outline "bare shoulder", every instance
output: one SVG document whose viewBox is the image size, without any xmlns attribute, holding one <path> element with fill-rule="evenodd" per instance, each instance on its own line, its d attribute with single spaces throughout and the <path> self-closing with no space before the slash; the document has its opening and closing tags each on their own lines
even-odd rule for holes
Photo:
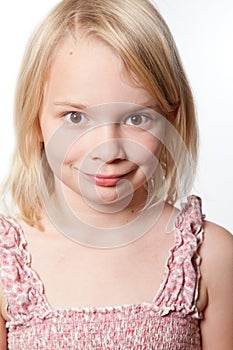
<svg viewBox="0 0 233 350">
<path fill-rule="evenodd" d="M 211 235 L 214 239 L 222 241 L 229 240 L 232 242 L 233 237 L 232 233 L 223 227 L 215 223 L 208 221 L 204 221 L 204 229 L 208 236 L 207 237 Z"/>
<path fill-rule="evenodd" d="M 201 325 L 202 347 L 203 349 L 220 350 L 218 349 L 229 350 L 233 348 L 232 327 L 233 319 L 233 315 L 231 311 L 233 308 L 233 301 L 232 297 L 233 293 L 233 237 L 231 233 L 224 228 L 211 222 L 204 222 L 204 240 L 200 250 L 201 259 L 201 267 L 202 285 L 206 288 L 207 294 L 207 303 L 204 310 Z"/>
<path fill-rule="evenodd" d="M 228 231 L 224 228 L 214 223 L 206 221 L 204 224 L 204 240 L 201 249 L 200 253 L 202 258 L 202 273 L 206 280 L 206 282 L 210 282 L 218 277 L 222 279 L 225 274 L 232 274 L 233 248 L 233 235 Z"/>
<path fill-rule="evenodd" d="M 214 223 L 205 220 L 204 225 L 204 240 L 203 244 L 202 251 L 205 256 L 205 260 L 211 261 L 215 266 L 219 260 L 228 262 L 227 261 L 233 257 L 233 235 L 229 231 L 222 227 Z"/>
</svg>

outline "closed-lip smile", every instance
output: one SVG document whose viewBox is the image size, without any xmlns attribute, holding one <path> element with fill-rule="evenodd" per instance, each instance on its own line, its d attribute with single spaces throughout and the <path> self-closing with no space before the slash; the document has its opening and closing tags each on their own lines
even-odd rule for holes
<svg viewBox="0 0 233 350">
<path fill-rule="evenodd" d="M 121 175 L 122 174 L 118 174 L 106 175 L 100 174 L 94 175 L 86 173 L 81 172 L 84 175 L 98 186 L 109 187 L 115 186 L 118 182 L 131 173 L 132 173 L 132 170 L 128 172 Z"/>
</svg>

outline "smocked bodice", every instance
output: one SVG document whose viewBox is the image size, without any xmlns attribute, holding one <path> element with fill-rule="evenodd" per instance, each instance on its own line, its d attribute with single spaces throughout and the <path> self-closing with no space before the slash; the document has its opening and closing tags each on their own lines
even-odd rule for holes
<svg viewBox="0 0 233 350">
<path fill-rule="evenodd" d="M 7 313 L 11 321 L 6 324 L 8 331 L 8 346 L 9 350 L 56 349 L 74 349 L 87 350 L 91 349 L 138 350 L 146 349 L 157 350 L 167 349 L 196 350 L 201 349 L 200 340 L 199 320 L 200 316 L 196 307 L 200 274 L 199 268 L 200 260 L 198 249 L 203 239 L 203 216 L 201 210 L 201 199 L 195 196 L 190 196 L 177 217 L 175 224 L 175 242 L 169 253 L 161 286 L 153 301 L 134 305 L 127 304 L 119 306 L 107 307 L 92 307 L 54 310 L 47 301 L 42 282 L 37 274 L 31 267 L 31 258 L 26 248 L 27 244 L 22 230 L 18 223 L 11 218 L 0 216 L 0 255 L 1 279 L 7 306 Z"/>
</svg>

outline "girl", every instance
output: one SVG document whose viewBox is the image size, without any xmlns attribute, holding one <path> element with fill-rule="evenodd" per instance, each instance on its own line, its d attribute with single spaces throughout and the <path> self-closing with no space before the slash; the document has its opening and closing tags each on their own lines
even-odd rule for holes
<svg viewBox="0 0 233 350">
<path fill-rule="evenodd" d="M 199 196 L 190 195 L 180 211 L 174 207 L 177 200 L 181 200 L 190 187 L 197 160 L 197 130 L 192 95 L 172 37 L 164 21 L 150 2 L 145 0 L 63 0 L 52 11 L 37 30 L 29 43 L 22 66 L 17 88 L 15 113 L 16 147 L 12 169 L 4 190 L 5 195 L 10 192 L 17 209 L 14 215 L 0 217 L 0 262 L 1 272 L 0 311 L 0 349 L 219 349 L 223 350 L 232 349 L 232 283 L 231 278 L 232 236 L 222 228 L 204 220 Z"/>
</svg>

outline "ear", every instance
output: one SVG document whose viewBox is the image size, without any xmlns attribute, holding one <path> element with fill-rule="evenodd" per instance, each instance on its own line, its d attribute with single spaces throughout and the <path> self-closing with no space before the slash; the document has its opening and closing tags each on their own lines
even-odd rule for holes
<svg viewBox="0 0 233 350">
<path fill-rule="evenodd" d="M 178 104 L 175 109 L 171 112 L 169 114 L 169 120 L 172 122 L 177 122 L 179 121 L 180 113 L 179 114 L 180 110 L 180 104 Z"/>
<path fill-rule="evenodd" d="M 174 116 L 175 119 L 179 114 L 180 109 L 180 105 L 179 103 L 173 112 Z"/>
<path fill-rule="evenodd" d="M 44 138 L 42 132 L 39 120 L 38 122 L 38 137 L 40 142 L 44 142 Z"/>
<path fill-rule="evenodd" d="M 41 132 L 39 134 L 39 140 L 41 143 L 45 141 L 44 140 Z"/>
</svg>

